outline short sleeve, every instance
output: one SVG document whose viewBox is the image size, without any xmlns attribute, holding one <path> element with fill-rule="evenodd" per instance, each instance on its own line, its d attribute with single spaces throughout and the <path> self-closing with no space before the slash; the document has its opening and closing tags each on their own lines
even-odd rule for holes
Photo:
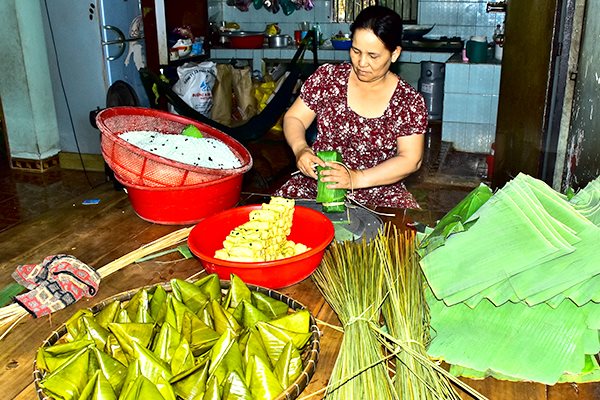
<svg viewBox="0 0 600 400">
<path fill-rule="evenodd" d="M 328 96 L 329 89 L 332 83 L 332 76 L 334 76 L 334 65 L 330 64 L 325 64 L 318 67 L 318 68 L 304 83 L 300 92 L 300 97 L 307 106 L 313 111 L 317 113 L 319 112 L 319 106 L 324 104 L 324 101 Z"/>
<path fill-rule="evenodd" d="M 396 125 L 394 130 L 398 137 L 425 133 L 428 125 L 428 115 L 425 102 L 421 94 L 404 81 L 401 81 L 399 90 L 395 94 L 390 104 L 391 120 Z"/>
</svg>

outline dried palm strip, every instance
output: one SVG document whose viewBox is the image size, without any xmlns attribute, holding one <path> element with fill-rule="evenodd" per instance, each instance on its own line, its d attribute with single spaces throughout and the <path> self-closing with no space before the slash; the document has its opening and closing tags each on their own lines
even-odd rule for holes
<svg viewBox="0 0 600 400">
<path fill-rule="evenodd" d="M 378 324 L 380 316 L 380 306 L 382 302 L 382 288 L 384 281 L 380 269 L 375 267 L 379 262 L 377 253 L 372 245 L 365 242 L 335 242 L 329 247 L 319 267 L 312 276 L 317 286 L 340 320 L 344 328 L 344 334 L 338 356 L 335 363 L 327 389 L 326 399 L 369 399 L 376 393 L 378 399 L 400 399 L 395 391 L 387 369 L 386 359 L 377 336 L 370 327 L 371 323 Z"/>
<path fill-rule="evenodd" d="M 104 278 L 131 264 L 140 258 L 174 245 L 186 240 L 190 232 L 193 227 L 186 227 L 173 232 L 144 245 L 137 249 L 109 263 L 98 269 L 97 271 L 101 278 Z M 0 339 L 1 340 L 7 335 L 17 322 L 29 314 L 26 310 L 17 304 L 11 304 L 0 309 L 0 331 L 4 331 Z"/>
<path fill-rule="evenodd" d="M 396 357 L 394 381 L 398 395 L 404 399 L 432 399 L 457 400 L 461 398 L 452 385 L 451 380 L 477 400 L 486 398 L 450 374 L 427 357 L 426 346 L 430 342 L 429 329 L 429 311 L 424 292 L 425 280 L 418 263 L 418 257 L 415 245 L 415 236 L 412 231 L 399 233 L 395 226 L 392 230 L 388 224 L 385 234 L 381 231 L 375 242 L 381 261 L 377 268 L 381 268 L 386 279 L 385 285 L 386 297 L 382 309 L 387 333 L 381 333 L 385 338 L 384 343 L 390 351 L 401 348 Z"/>
<path fill-rule="evenodd" d="M 186 227 L 173 232 L 162 237 L 154 241 L 144 245 L 137 249 L 105 265 L 97 270 L 102 279 L 105 277 L 127 266 L 141 258 L 148 255 L 179 243 L 187 239 L 188 236 L 193 227 Z"/>
</svg>

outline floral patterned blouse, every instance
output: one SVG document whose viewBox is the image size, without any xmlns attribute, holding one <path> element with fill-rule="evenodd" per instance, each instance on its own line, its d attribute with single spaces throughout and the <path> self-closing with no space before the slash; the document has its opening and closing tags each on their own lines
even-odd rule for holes
<svg viewBox="0 0 600 400">
<path fill-rule="evenodd" d="M 345 64 L 324 64 L 304 83 L 300 95 L 305 104 L 317 114 L 318 134 L 312 147 L 314 151 L 337 150 L 342 156 L 343 162 L 351 169 L 369 169 L 397 155 L 397 137 L 425 133 L 427 125 L 427 110 L 422 96 L 404 80 L 400 79 L 385 112 L 380 117 L 369 118 L 358 115 L 348 106 L 347 91 L 351 65 Z M 404 208 L 420 208 L 413 197 L 406 189 L 404 183 L 401 181 L 393 184 L 354 190 L 353 198 L 360 203 L 377 206 Z M 316 198 L 317 187 L 315 179 L 299 174 L 294 176 L 275 192 L 275 195 L 291 198 Z"/>
</svg>

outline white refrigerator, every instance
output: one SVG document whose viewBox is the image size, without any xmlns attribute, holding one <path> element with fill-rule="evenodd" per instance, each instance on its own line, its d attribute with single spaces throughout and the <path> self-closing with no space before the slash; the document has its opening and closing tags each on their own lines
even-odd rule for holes
<svg viewBox="0 0 600 400">
<path fill-rule="evenodd" d="M 100 154 L 100 132 L 90 124 L 90 111 L 105 108 L 109 89 L 116 81 L 123 81 L 129 85 L 139 100 L 139 105 L 147 107 L 149 103 L 137 70 L 145 66 L 145 53 L 140 3 L 139 0 L 43 0 L 42 6 L 51 75 L 62 151 L 87 154 Z"/>
</svg>

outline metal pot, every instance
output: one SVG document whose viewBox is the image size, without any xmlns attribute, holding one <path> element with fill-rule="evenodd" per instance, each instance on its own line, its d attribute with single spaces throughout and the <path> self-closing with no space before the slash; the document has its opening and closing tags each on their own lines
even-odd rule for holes
<svg viewBox="0 0 600 400">
<path fill-rule="evenodd" d="M 276 35 L 272 35 L 268 36 L 268 44 L 270 48 L 276 48 L 287 47 L 291 45 L 292 44 L 292 40 L 291 36 L 287 35 L 280 34 Z"/>
</svg>

